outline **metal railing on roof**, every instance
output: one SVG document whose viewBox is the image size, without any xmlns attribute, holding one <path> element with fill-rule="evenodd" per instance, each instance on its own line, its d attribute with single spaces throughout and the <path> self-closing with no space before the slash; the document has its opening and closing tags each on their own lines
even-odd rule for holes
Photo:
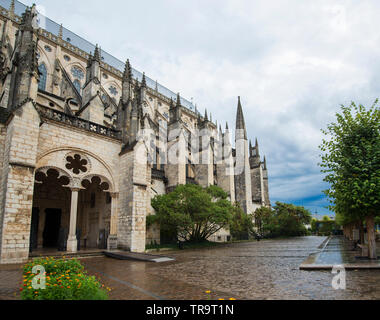
<svg viewBox="0 0 380 320">
<path fill-rule="evenodd" d="M 88 53 L 94 53 L 95 49 L 95 45 L 62 26 L 62 31 L 63 39 L 71 44 Z M 175 102 L 178 95 L 169 89 L 146 76 L 146 80 L 147 86 L 168 98 L 172 98 Z M 39 13 L 38 18 L 42 28 L 58 37 L 61 26 L 59 24 Z M 121 61 L 105 51 L 101 50 L 102 61 L 113 67 L 121 72 L 125 71 L 124 70 L 125 63 Z M 19 1 L 15 0 L 15 15 L 21 16 L 26 10 L 27 6 Z M 184 98 L 181 97 L 181 105 L 195 112 L 195 108 L 193 103 Z M 4 8 L 8 10 L 11 4 L 11 0 L 0 0 L 0 5 Z M 141 81 L 143 74 L 137 70 L 133 68 L 133 77 Z"/>
</svg>

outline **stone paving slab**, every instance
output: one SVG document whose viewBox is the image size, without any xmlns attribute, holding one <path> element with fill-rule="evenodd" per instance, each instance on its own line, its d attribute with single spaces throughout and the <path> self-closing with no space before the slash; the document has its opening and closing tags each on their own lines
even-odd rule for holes
<svg viewBox="0 0 380 320">
<path fill-rule="evenodd" d="M 319 247 L 320 251 L 311 254 L 300 266 L 300 270 L 330 270 L 337 266 L 342 266 L 346 269 L 350 270 L 367 269 L 380 269 L 380 258 L 377 260 L 369 260 L 361 257 L 361 251 L 353 247 L 352 243 L 341 236 L 333 236 L 328 238 L 326 242 Z M 378 252 L 380 256 L 380 249 L 378 245 Z"/>
</svg>

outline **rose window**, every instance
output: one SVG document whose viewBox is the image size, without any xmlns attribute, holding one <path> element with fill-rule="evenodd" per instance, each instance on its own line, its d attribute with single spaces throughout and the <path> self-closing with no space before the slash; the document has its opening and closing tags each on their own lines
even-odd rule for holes
<svg viewBox="0 0 380 320">
<path fill-rule="evenodd" d="M 88 162 L 86 159 L 82 159 L 82 158 L 80 155 L 76 154 L 73 156 L 69 156 L 65 159 L 67 160 L 66 168 L 73 171 L 75 175 L 76 174 L 80 174 L 82 172 L 87 172 L 87 167 L 85 166 L 89 163 Z"/>
</svg>

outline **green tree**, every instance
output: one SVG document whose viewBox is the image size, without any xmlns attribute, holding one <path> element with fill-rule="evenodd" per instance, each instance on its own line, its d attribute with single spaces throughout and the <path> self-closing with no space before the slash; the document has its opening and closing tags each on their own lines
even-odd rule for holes
<svg viewBox="0 0 380 320">
<path fill-rule="evenodd" d="M 256 227 L 261 229 L 264 235 L 269 237 L 288 236 L 299 236 L 306 235 L 307 231 L 305 226 L 311 223 L 312 219 L 310 211 L 302 207 L 291 204 L 287 204 L 279 202 L 276 202 L 276 206 L 271 210 L 267 208 L 259 208 L 255 213 Z"/>
<path fill-rule="evenodd" d="M 317 228 L 317 224 L 318 220 L 316 218 L 312 218 L 311 225 L 311 231 L 314 233 L 318 231 Z"/>
<path fill-rule="evenodd" d="M 329 124 L 326 130 L 322 130 L 326 137 L 322 142 L 320 148 L 323 153 L 321 157 L 322 161 L 320 165 L 323 173 L 327 174 L 324 180 L 330 184 L 330 188 L 324 192 L 329 197 L 331 204 L 330 209 L 334 211 L 339 217 L 340 222 L 365 220 L 368 230 L 369 258 L 376 259 L 376 244 L 374 228 L 375 220 L 380 214 L 380 115 L 380 111 L 377 105 L 377 100 L 367 112 L 364 106 L 353 103 L 348 107 L 342 106 L 342 112 L 336 114 L 336 123 Z"/>
<path fill-rule="evenodd" d="M 247 240 L 255 233 L 254 230 L 253 216 L 245 214 L 245 213 L 240 206 L 239 203 L 235 203 L 233 207 L 233 217 L 230 224 L 230 229 L 231 235 L 233 239 L 240 240 Z"/>
<path fill-rule="evenodd" d="M 272 219 L 274 212 L 274 211 L 269 208 L 265 207 L 260 207 L 262 208 L 259 208 L 255 211 L 254 216 L 255 226 L 257 231 L 260 236 L 264 236 L 271 232 L 271 228 L 270 227 L 272 223 Z"/>
<path fill-rule="evenodd" d="M 227 199 L 228 195 L 221 188 L 214 186 L 203 188 L 198 185 L 192 185 L 179 185 L 173 192 L 163 195 L 159 195 L 152 199 L 152 206 L 155 210 L 156 214 L 149 217 L 147 224 L 158 223 L 162 231 L 174 234 L 179 238 L 192 242 L 200 242 L 205 241 L 211 236 L 223 228 L 227 227 L 232 219 L 234 209 L 230 201 Z"/>
</svg>

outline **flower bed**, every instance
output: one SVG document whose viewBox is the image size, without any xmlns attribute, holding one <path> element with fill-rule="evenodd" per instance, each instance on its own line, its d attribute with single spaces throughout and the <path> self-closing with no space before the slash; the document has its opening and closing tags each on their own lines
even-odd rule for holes
<svg viewBox="0 0 380 320">
<path fill-rule="evenodd" d="M 108 292 L 112 289 L 106 288 L 93 276 L 89 276 L 85 271 L 83 266 L 77 259 L 62 259 L 56 260 L 53 258 L 46 258 L 35 260 L 26 264 L 23 270 L 23 281 L 20 289 L 22 300 L 108 300 Z M 43 285 L 43 281 L 39 280 L 37 282 L 36 275 L 38 279 L 41 275 L 45 280 L 45 288 L 35 288 L 39 285 Z M 33 271 L 34 267 L 42 268 L 46 272 L 41 274 L 35 270 Z"/>
</svg>

